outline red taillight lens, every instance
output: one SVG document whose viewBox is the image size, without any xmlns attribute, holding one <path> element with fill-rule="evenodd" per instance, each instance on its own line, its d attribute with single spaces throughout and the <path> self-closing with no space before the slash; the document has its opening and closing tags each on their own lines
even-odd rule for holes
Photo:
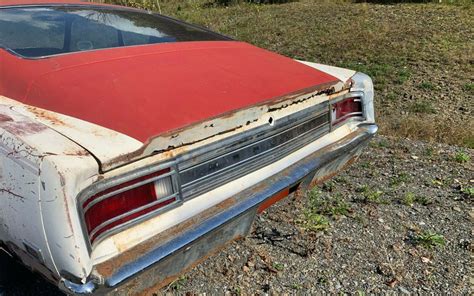
<svg viewBox="0 0 474 296">
<path fill-rule="evenodd" d="M 359 117 L 363 116 L 361 98 L 357 97 L 351 97 L 353 98 L 348 98 L 332 104 L 332 120 L 333 124 L 337 124 L 349 118 L 354 117 Z"/>
<path fill-rule="evenodd" d="M 170 174 L 170 169 L 166 169 L 154 173 L 110 188 L 94 195 L 84 202 L 82 206 L 84 213 L 84 218 L 86 227 L 92 242 L 101 234 L 111 229 L 177 201 L 177 196 L 174 192 L 172 178 Z"/>
</svg>

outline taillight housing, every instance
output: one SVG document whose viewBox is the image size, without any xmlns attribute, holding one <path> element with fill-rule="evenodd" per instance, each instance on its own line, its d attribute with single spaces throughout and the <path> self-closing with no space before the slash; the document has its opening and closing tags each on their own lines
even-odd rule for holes
<svg viewBox="0 0 474 296">
<path fill-rule="evenodd" d="M 113 182 L 114 185 L 97 191 L 84 200 L 81 205 L 81 209 L 83 214 L 84 227 L 88 234 L 90 242 L 93 243 L 103 236 L 132 223 L 154 214 L 162 209 L 168 208 L 181 202 L 181 197 L 179 191 L 177 170 L 173 167 L 169 167 L 148 174 L 135 176 L 135 174 L 128 176 L 123 180 L 120 179 Z"/>
<path fill-rule="evenodd" d="M 364 116 L 363 112 L 362 101 L 362 97 L 349 97 L 344 99 L 343 99 L 331 104 L 331 119 L 332 125 L 336 125 L 341 123 L 345 121 L 350 118 L 358 117 L 360 118 Z"/>
</svg>

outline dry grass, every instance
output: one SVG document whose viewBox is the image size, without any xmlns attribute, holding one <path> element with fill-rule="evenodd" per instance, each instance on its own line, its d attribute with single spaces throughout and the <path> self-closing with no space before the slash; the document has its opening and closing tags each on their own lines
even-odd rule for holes
<svg viewBox="0 0 474 296">
<path fill-rule="evenodd" d="M 473 84 L 474 38 L 474 6 L 471 1 L 443 1 L 457 5 L 437 4 L 408 4 L 387 5 L 360 3 L 340 0 L 332 1 L 303 0 L 280 5 L 260 5 L 241 3 L 227 7 L 212 5 L 209 0 L 161 1 L 160 6 L 162 13 L 187 21 L 203 25 L 222 33 L 290 57 L 350 68 L 367 73 L 373 77 L 376 88 L 376 100 L 378 120 L 381 126 L 381 133 L 430 141 L 444 142 L 474 148 Z M 156 1 L 127 1 L 136 7 L 144 3 L 147 8 L 157 9 Z"/>
</svg>

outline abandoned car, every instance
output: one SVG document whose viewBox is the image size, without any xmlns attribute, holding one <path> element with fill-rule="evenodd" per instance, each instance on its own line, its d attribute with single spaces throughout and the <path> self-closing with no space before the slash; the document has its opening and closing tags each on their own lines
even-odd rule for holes
<svg viewBox="0 0 474 296">
<path fill-rule="evenodd" d="M 300 192 L 331 177 L 355 161 L 377 129 L 374 119 L 372 80 L 366 75 L 349 70 L 291 59 L 174 19 L 136 9 L 78 1 L 56 0 L 4 0 L 0 5 L 0 247 L 69 294 L 108 293 L 127 294 L 154 290 L 165 285 L 230 241 L 246 235 L 258 213 L 293 192 Z"/>
</svg>

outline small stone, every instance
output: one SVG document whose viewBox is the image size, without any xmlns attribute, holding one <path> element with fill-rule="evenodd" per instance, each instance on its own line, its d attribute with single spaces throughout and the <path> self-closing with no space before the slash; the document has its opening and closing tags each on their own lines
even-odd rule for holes
<svg viewBox="0 0 474 296">
<path fill-rule="evenodd" d="M 392 288 L 394 288 L 398 282 L 399 281 L 395 278 L 393 278 L 393 279 L 387 282 L 386 281 L 386 285 Z"/>
<path fill-rule="evenodd" d="M 250 271 L 250 268 L 244 265 L 242 269 L 243 271 L 247 273 L 248 272 Z"/>
<path fill-rule="evenodd" d="M 460 208 L 456 206 L 452 208 L 454 209 L 452 210 L 459 212 L 461 212 L 461 208 Z"/>
<path fill-rule="evenodd" d="M 419 157 L 414 155 L 412 155 L 411 158 L 415 160 L 419 159 Z"/>
<path fill-rule="evenodd" d="M 254 267 L 255 265 L 256 264 L 251 261 L 249 261 L 248 263 L 247 261 L 247 266 L 250 267 Z"/>
<path fill-rule="evenodd" d="M 400 286 L 398 287 L 401 292 L 405 294 L 410 294 L 410 293 L 407 289 L 402 286 Z"/>
<path fill-rule="evenodd" d="M 470 210 L 472 211 L 469 211 L 469 215 L 471 219 L 474 219 L 474 210 Z"/>
<path fill-rule="evenodd" d="M 421 257 L 421 261 L 424 263 L 430 263 L 431 261 L 429 258 L 425 257 Z"/>
<path fill-rule="evenodd" d="M 387 264 L 383 263 L 378 266 L 377 267 L 376 271 L 381 275 L 388 276 L 392 275 L 392 272 L 390 266 Z"/>
<path fill-rule="evenodd" d="M 403 247 L 404 246 L 400 243 L 398 242 L 394 244 L 393 243 L 392 247 L 394 251 L 398 252 L 398 253 L 402 251 Z"/>
</svg>

